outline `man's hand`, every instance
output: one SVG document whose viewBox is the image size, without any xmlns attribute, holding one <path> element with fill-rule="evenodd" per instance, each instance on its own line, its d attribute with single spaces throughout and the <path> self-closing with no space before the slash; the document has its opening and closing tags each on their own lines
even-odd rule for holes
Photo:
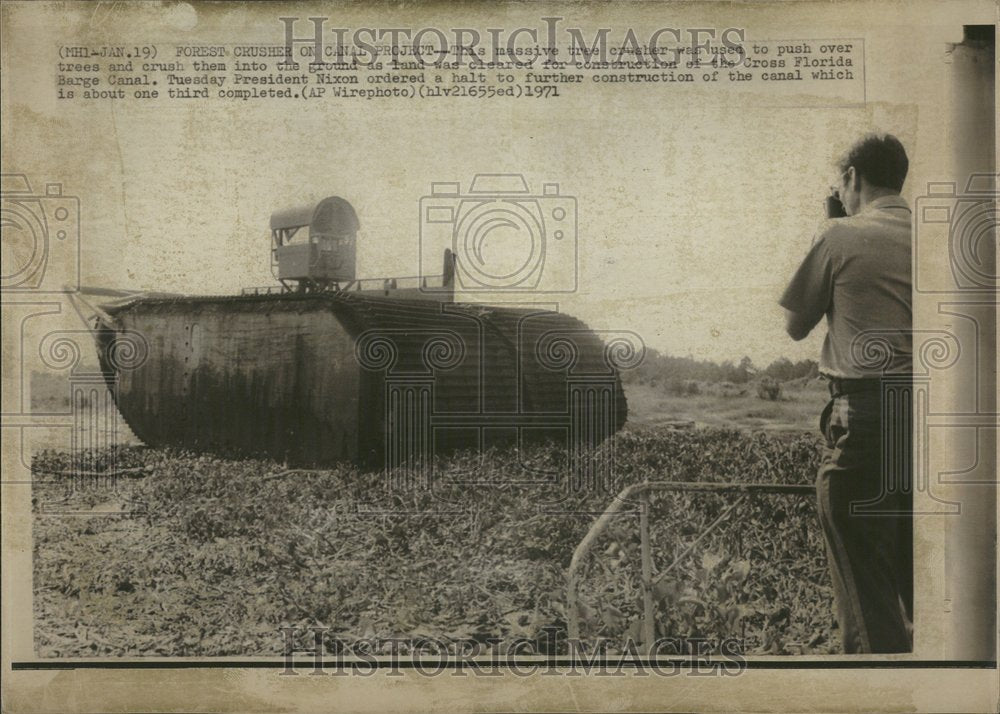
<svg viewBox="0 0 1000 714">
<path fill-rule="evenodd" d="M 786 331 L 793 340 L 800 341 L 806 337 L 819 321 L 819 319 L 813 319 L 800 313 L 785 309 L 786 317 Z"/>
</svg>

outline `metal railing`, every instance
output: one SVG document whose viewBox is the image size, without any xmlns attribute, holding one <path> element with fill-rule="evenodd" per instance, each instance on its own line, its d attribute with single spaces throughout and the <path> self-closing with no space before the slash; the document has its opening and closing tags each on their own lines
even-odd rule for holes
<svg viewBox="0 0 1000 714">
<path fill-rule="evenodd" d="M 261 286 L 245 287 L 241 289 L 241 295 L 246 296 L 271 295 L 289 293 L 293 291 L 282 285 L 271 285 L 267 286 Z"/>
<path fill-rule="evenodd" d="M 360 278 L 352 280 L 331 281 L 320 291 L 340 293 L 383 291 L 391 292 L 395 290 L 416 289 L 440 292 L 449 288 L 442 274 L 432 276 L 400 276 L 388 278 L 375 277 L 371 278 Z M 241 295 L 267 295 L 284 294 L 297 292 L 294 286 L 283 284 L 275 285 L 246 287 L 241 289 Z"/>
<path fill-rule="evenodd" d="M 769 494 L 816 495 L 815 486 L 802 484 L 746 484 L 694 482 L 647 481 L 630 486 L 620 492 L 592 526 L 576 548 L 567 571 L 567 614 L 568 634 L 571 640 L 578 640 L 580 636 L 579 610 L 577 596 L 578 572 L 584 559 L 615 516 L 638 496 L 640 537 L 641 579 L 643 602 L 643 641 L 646 647 L 655 641 L 654 592 L 657 585 L 742 503 L 752 494 Z M 740 496 L 732 503 L 710 524 L 654 579 L 649 523 L 649 495 L 650 491 L 670 491 L 736 493 Z"/>
</svg>

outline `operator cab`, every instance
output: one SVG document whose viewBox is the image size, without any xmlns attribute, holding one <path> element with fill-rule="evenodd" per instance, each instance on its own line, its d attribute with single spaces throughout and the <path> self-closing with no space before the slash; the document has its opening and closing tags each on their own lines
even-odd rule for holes
<svg viewBox="0 0 1000 714">
<path fill-rule="evenodd" d="M 387 278 L 358 278 L 356 274 L 357 237 L 360 225 L 356 212 L 347 200 L 331 195 L 315 204 L 277 211 L 271 215 L 272 269 L 281 284 L 280 292 L 350 292 L 354 294 L 377 295 L 399 299 L 417 299 L 454 302 L 455 258 L 450 249 L 445 249 L 442 274 L 438 276 L 410 276 Z M 243 289 L 243 294 L 272 294 L 271 287 Z"/>
<path fill-rule="evenodd" d="M 330 196 L 313 205 L 275 212 L 271 217 L 272 251 L 272 264 L 277 264 L 278 280 L 288 287 L 288 281 L 295 281 L 300 291 L 335 287 L 353 282 L 356 277 L 356 241 L 360 224 L 356 213 L 350 203 L 340 197 Z"/>
</svg>

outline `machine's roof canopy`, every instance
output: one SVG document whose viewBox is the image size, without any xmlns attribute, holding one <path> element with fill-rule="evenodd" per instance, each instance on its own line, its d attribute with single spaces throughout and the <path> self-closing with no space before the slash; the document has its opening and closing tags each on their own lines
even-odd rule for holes
<svg viewBox="0 0 1000 714">
<path fill-rule="evenodd" d="M 340 235 L 356 233 L 361 225 L 355 211 L 349 202 L 337 196 L 329 196 L 314 204 L 284 209 L 272 213 L 270 223 L 271 231 L 309 226 L 311 234 Z"/>
</svg>

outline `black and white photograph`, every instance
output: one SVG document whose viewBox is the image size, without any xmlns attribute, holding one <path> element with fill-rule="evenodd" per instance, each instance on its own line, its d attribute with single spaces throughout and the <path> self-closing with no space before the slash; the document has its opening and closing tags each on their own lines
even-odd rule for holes
<svg viewBox="0 0 1000 714">
<path fill-rule="evenodd" d="M 5 0 L 0 5 L 2 141 L 2 695 L 6 712 L 539 711 L 995 711 L 997 707 L 997 303 L 996 2 L 696 2 L 65 2 Z"/>
</svg>

